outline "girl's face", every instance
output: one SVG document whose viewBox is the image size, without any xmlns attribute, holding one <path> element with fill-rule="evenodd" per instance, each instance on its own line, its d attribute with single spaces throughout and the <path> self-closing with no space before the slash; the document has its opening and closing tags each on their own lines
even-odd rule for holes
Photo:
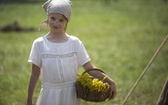
<svg viewBox="0 0 168 105">
<path fill-rule="evenodd" d="M 61 14 L 57 13 L 52 13 L 54 14 L 50 14 L 48 18 L 48 23 L 50 27 L 50 31 L 53 33 L 61 34 L 65 33 L 68 20 L 67 22 L 67 19 L 65 18 L 66 17 Z"/>
</svg>

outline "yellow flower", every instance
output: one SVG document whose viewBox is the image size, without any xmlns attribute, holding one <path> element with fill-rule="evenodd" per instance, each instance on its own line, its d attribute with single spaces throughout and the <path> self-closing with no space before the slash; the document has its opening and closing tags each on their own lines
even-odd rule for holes
<svg viewBox="0 0 168 105">
<path fill-rule="evenodd" d="M 82 75 L 78 75 L 77 82 L 81 83 L 83 87 L 84 86 L 85 87 L 86 86 L 92 91 L 98 91 L 99 92 L 105 89 L 111 88 L 109 87 L 111 86 L 107 83 L 104 83 L 103 80 L 107 78 L 106 75 L 101 82 L 101 80 L 99 80 L 96 78 L 92 79 L 88 73 L 86 73 Z"/>
</svg>

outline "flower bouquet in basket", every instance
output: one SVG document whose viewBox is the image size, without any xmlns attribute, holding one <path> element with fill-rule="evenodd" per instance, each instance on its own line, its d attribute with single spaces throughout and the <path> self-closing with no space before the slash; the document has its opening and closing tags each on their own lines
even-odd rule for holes
<svg viewBox="0 0 168 105">
<path fill-rule="evenodd" d="M 82 99 L 86 101 L 96 102 L 100 102 L 104 101 L 109 97 L 110 89 L 110 85 L 107 83 L 103 82 L 104 79 L 105 81 L 106 77 L 106 75 L 103 79 L 103 80 L 100 80 L 96 78 L 91 77 L 87 72 L 94 70 L 96 70 L 100 71 L 104 73 L 102 70 L 98 69 L 91 69 L 93 70 L 89 70 L 84 72 L 80 75 L 78 75 L 78 77 L 76 81 L 76 87 L 77 97 Z"/>
</svg>

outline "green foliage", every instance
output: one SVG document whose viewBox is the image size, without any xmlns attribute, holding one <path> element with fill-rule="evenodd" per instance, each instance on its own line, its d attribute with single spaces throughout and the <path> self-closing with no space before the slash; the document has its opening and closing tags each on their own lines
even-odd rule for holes
<svg viewBox="0 0 168 105">
<path fill-rule="evenodd" d="M 84 44 L 92 60 L 92 63 L 98 67 L 105 70 L 106 73 L 116 81 L 117 89 L 118 93 L 115 99 L 111 101 L 107 101 L 104 103 L 95 103 L 83 102 L 84 105 L 120 105 L 133 85 L 144 69 L 156 50 L 168 33 L 168 13 L 167 15 L 168 8 L 167 4 L 160 0 L 125 0 L 116 2 L 112 2 L 109 5 L 101 4 L 102 2 L 91 0 L 87 0 L 84 2 L 81 0 L 72 0 L 73 6 L 71 19 L 67 29 L 67 33 L 74 35 L 80 38 Z M 1 63 L 0 68 L 0 105 L 22 105 L 26 104 L 27 90 L 28 83 L 31 70 L 31 65 L 27 63 L 27 61 L 33 40 L 47 33 L 48 27 L 46 26 L 42 27 L 40 32 L 38 32 L 39 24 L 47 17 L 41 7 L 42 3 L 36 4 L 4 4 L 0 6 L 1 11 L 0 18 L 0 27 L 16 20 L 20 23 L 21 26 L 30 27 L 36 27 L 36 32 L 27 32 L 15 33 L 17 32 L 4 33 L 0 32 L 0 59 Z M 168 41 L 154 61 L 146 74 L 143 78 L 138 86 L 127 101 L 126 105 L 155 105 L 158 98 L 168 73 L 167 66 L 168 58 Z M 41 87 L 39 82 L 37 90 L 34 96 L 34 102 L 36 101 Z M 78 71 L 82 73 L 82 70 Z"/>
<path fill-rule="evenodd" d="M 44 2 L 48 0 L 1 0 L 0 3 L 31 3 L 42 2 L 43 1 Z"/>
</svg>

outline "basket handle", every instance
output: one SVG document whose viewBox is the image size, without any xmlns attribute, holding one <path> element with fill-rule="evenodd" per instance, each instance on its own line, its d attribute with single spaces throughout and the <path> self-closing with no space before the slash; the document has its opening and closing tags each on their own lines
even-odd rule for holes
<svg viewBox="0 0 168 105">
<path fill-rule="evenodd" d="M 94 69 L 85 70 L 82 74 L 82 75 L 86 73 L 87 72 L 92 71 L 96 70 L 94 71 L 99 71 L 105 74 L 106 74 L 103 70 L 96 68 L 92 68 Z"/>
</svg>

